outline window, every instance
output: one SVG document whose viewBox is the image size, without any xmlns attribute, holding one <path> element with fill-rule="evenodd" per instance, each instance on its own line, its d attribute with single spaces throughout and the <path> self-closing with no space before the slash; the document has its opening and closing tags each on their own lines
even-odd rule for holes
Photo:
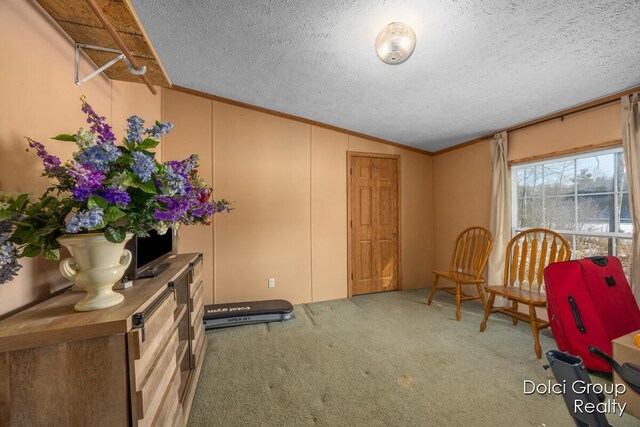
<svg viewBox="0 0 640 427">
<path fill-rule="evenodd" d="M 628 277 L 630 265 L 632 226 L 628 200 L 628 192 L 622 148 L 619 148 L 547 160 L 540 162 L 512 166 L 512 229 L 514 234 L 525 229 L 536 227 L 544 227 L 555 231 L 563 235 L 571 245 L 574 258 L 611 254 L 620 257 Z"/>
</svg>

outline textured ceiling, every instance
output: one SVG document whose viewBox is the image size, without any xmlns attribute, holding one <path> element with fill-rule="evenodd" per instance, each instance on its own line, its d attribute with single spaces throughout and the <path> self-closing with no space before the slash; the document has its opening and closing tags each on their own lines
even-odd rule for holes
<svg viewBox="0 0 640 427">
<path fill-rule="evenodd" d="M 174 84 L 432 151 L 640 84 L 640 0 L 467 0 L 379 0 L 258 0 L 250 1 L 228 0 L 187 1 L 161 0 L 132 0 L 133 5 Z M 375 54 L 374 43 L 378 31 L 391 21 L 405 22 L 415 30 L 418 39 L 414 55 L 404 64 L 393 66 L 382 63 Z"/>
</svg>

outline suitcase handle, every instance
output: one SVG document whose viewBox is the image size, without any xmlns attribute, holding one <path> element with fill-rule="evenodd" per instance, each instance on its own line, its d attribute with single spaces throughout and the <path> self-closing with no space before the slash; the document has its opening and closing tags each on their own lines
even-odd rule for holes
<svg viewBox="0 0 640 427">
<path fill-rule="evenodd" d="M 607 265 L 608 264 L 608 260 L 607 257 L 603 256 L 594 256 L 592 257 L 587 257 L 587 259 L 588 259 L 598 266 L 603 267 Z"/>
<path fill-rule="evenodd" d="M 582 334 L 586 334 L 586 329 L 583 324 L 580 315 L 577 305 L 574 298 L 572 296 L 568 296 L 568 301 L 571 307 L 576 324 L 576 325 L 578 329 Z"/>
</svg>

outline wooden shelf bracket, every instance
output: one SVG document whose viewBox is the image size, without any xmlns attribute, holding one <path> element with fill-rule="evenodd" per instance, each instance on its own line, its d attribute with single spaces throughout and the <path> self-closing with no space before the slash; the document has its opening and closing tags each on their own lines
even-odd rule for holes
<svg viewBox="0 0 640 427">
<path fill-rule="evenodd" d="M 143 75 L 146 71 L 146 66 L 142 66 L 137 70 L 122 51 L 114 49 L 91 45 L 80 43 L 75 43 L 75 61 L 74 65 L 75 77 L 75 84 L 81 86 L 89 80 L 99 74 L 103 72 L 110 67 L 121 60 L 124 60 L 128 68 L 129 72 L 135 75 Z M 81 79 L 79 76 L 80 54 L 81 49 L 89 49 L 120 54 L 113 59 L 95 70 Z"/>
</svg>

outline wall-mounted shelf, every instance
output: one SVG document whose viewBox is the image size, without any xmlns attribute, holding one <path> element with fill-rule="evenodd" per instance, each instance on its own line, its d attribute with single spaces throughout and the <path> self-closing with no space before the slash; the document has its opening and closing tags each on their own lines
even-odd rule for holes
<svg viewBox="0 0 640 427">
<path fill-rule="evenodd" d="M 94 0 L 93 2 L 99 9 L 125 45 L 139 66 L 146 66 L 145 76 L 152 85 L 164 87 L 171 87 L 171 82 L 141 24 L 132 6 L 128 0 Z M 36 0 L 76 43 L 99 46 L 114 49 L 120 49 L 113 36 L 90 6 L 91 1 L 83 0 Z M 125 61 L 120 61 L 104 71 L 106 75 L 113 80 L 136 82 L 141 82 L 141 76 L 130 73 Z M 85 49 L 85 53 L 100 67 L 113 59 L 115 55 L 109 52 Z"/>
</svg>

